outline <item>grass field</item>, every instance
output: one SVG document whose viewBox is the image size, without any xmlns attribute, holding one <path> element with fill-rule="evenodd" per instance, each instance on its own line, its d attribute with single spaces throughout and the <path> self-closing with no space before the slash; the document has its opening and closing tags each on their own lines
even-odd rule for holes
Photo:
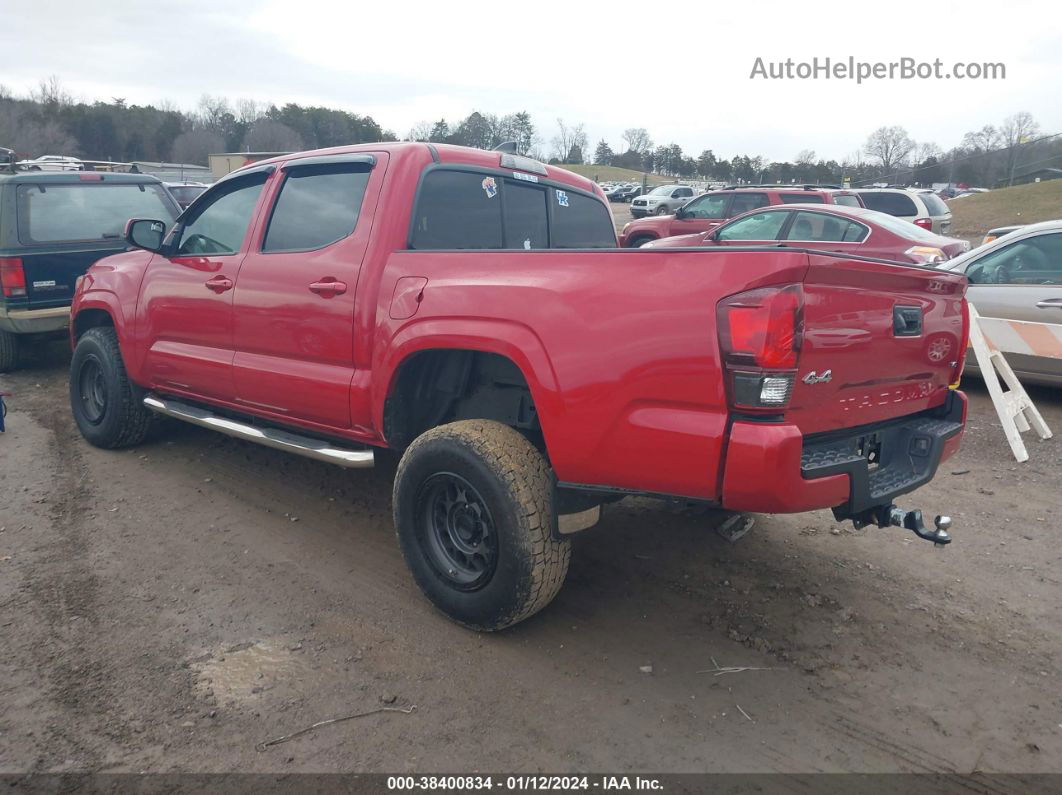
<svg viewBox="0 0 1062 795">
<path fill-rule="evenodd" d="M 559 166 L 584 176 L 600 181 L 625 182 L 641 183 L 643 174 L 638 171 L 610 166 L 594 165 L 590 164 L 586 165 L 566 164 Z M 674 181 L 674 179 L 653 174 L 648 174 L 648 181 L 649 185 L 666 184 Z"/>
<path fill-rule="evenodd" d="M 951 236 L 969 239 L 978 242 L 987 230 L 997 226 L 1031 223 L 1062 218 L 1062 178 L 1044 182 L 994 190 L 987 193 L 952 200 L 948 204 L 953 214 Z"/>
</svg>

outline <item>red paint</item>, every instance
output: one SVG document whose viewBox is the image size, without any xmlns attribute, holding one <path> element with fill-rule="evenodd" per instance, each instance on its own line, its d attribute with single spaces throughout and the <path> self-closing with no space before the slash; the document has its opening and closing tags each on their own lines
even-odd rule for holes
<svg viewBox="0 0 1062 795">
<path fill-rule="evenodd" d="M 720 500 L 730 508 L 764 511 L 793 511 L 837 505 L 848 495 L 844 476 L 803 482 L 798 468 L 803 434 L 877 422 L 942 405 L 954 367 L 927 359 L 919 340 L 892 337 L 892 304 L 922 306 L 927 333 L 951 334 L 962 349 L 964 277 L 952 273 L 849 260 L 784 249 L 454 251 L 410 251 L 406 243 L 416 187 L 433 154 L 424 144 L 377 144 L 331 150 L 375 153 L 377 160 L 353 234 L 312 253 L 261 253 L 261 242 L 281 176 L 279 168 L 265 184 L 241 251 L 234 255 L 167 259 L 141 251 L 118 254 L 92 267 L 74 299 L 73 314 L 105 310 L 114 320 L 131 379 L 145 388 L 371 445 L 384 446 L 383 407 L 402 363 L 420 350 L 469 348 L 511 358 L 529 384 L 555 473 L 560 481 Z M 731 415 L 723 374 L 715 308 L 727 296 L 783 285 L 798 285 L 803 300 L 793 399 L 778 423 L 750 423 Z M 440 161 L 493 168 L 500 177 L 499 153 L 439 145 Z M 549 166 L 548 179 L 604 197 L 586 178 Z M 779 304 L 773 340 L 794 334 L 787 305 Z M 832 382 L 808 386 L 799 381 L 807 372 L 829 368 L 835 373 Z M 794 364 L 780 347 L 765 352 L 767 364 Z M 207 283 L 232 280 L 234 287 L 217 293 Z"/>
</svg>

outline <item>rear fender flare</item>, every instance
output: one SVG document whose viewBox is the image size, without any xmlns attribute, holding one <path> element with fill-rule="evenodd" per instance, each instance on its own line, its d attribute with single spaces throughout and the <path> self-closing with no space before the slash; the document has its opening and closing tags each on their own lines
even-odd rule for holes
<svg viewBox="0 0 1062 795">
<path fill-rule="evenodd" d="M 391 340 L 382 359 L 374 368 L 372 393 L 374 426 L 380 430 L 384 427 L 385 400 L 392 394 L 401 367 L 412 355 L 429 350 L 465 350 L 496 354 L 510 360 L 518 367 L 529 387 L 546 443 L 550 445 L 551 431 L 559 421 L 563 405 L 555 372 L 541 339 L 526 325 L 508 320 L 461 318 L 418 318 L 400 328 Z"/>
</svg>

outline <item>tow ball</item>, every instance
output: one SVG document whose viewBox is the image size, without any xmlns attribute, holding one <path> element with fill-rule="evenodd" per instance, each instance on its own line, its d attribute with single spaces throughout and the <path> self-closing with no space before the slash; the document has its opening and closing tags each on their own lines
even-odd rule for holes
<svg viewBox="0 0 1062 795">
<path fill-rule="evenodd" d="M 952 539 L 949 532 L 953 520 L 948 516 L 936 516 L 934 520 L 934 529 L 930 530 L 925 527 L 922 512 L 918 510 L 905 511 L 894 504 L 871 509 L 852 519 L 855 528 L 860 529 L 872 523 L 882 528 L 891 526 L 902 527 L 912 531 L 919 537 L 940 546 L 950 543 Z"/>
</svg>

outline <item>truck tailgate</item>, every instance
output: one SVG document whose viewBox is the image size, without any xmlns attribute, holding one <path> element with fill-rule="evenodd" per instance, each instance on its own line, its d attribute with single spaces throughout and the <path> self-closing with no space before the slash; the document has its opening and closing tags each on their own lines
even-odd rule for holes
<svg viewBox="0 0 1062 795">
<path fill-rule="evenodd" d="M 876 423 L 943 405 L 964 348 L 964 296 L 967 284 L 965 276 L 933 269 L 809 254 L 809 267 L 805 278 L 804 331 L 798 369 L 786 419 L 798 426 L 804 435 Z"/>
<path fill-rule="evenodd" d="M 102 258 L 125 250 L 125 241 L 115 240 L 112 244 L 104 246 L 97 245 L 76 251 L 48 251 L 34 252 L 24 249 L 19 253 L 22 260 L 25 277 L 27 297 L 25 307 L 31 309 L 37 309 L 69 305 L 72 299 L 76 280 L 96 261 Z"/>
</svg>

